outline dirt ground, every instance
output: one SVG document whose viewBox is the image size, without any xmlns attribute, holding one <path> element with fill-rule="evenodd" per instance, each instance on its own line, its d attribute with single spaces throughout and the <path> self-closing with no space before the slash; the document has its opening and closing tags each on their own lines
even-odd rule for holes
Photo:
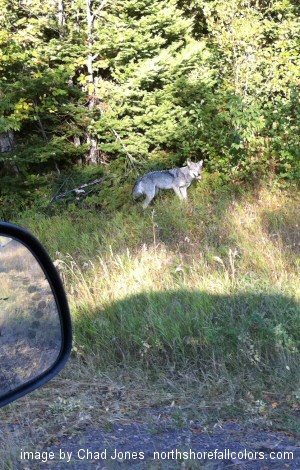
<svg viewBox="0 0 300 470">
<path fill-rule="evenodd" d="M 228 469 L 255 470 L 300 470 L 300 440 L 294 435 L 284 432 L 272 431 L 266 422 L 253 424 L 231 419 L 216 420 L 207 425 L 200 419 L 190 419 L 192 409 L 188 414 L 184 413 L 183 408 L 172 405 L 168 406 L 142 408 L 123 414 L 120 419 L 100 425 L 92 409 L 90 413 L 78 410 L 76 424 L 71 422 L 53 432 L 43 433 L 41 415 L 38 419 L 32 415 L 32 423 L 28 418 L 21 424 L 6 421 L 1 432 L 6 442 L 19 442 L 19 448 L 15 448 L 13 467 L 6 466 L 2 469 L 11 468 L 18 470 L 49 468 L 53 470 L 81 470 L 93 468 L 100 470 L 128 469 L 133 468 L 137 470 L 180 469 L 200 469 L 215 470 Z M 24 432 L 30 434 L 30 442 L 25 443 Z M 47 419 L 48 413 L 44 413 L 43 420 Z"/>
</svg>

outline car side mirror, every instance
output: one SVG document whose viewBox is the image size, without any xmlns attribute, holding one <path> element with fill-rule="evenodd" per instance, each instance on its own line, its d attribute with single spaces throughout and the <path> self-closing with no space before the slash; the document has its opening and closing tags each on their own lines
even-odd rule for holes
<svg viewBox="0 0 300 470">
<path fill-rule="evenodd" d="M 19 398 L 46 383 L 58 373 L 65 365 L 69 357 L 72 344 L 72 334 L 70 313 L 64 288 L 61 279 L 48 254 L 39 241 L 28 231 L 16 225 L 0 222 L 0 396 L 0 407 L 5 405 Z"/>
</svg>

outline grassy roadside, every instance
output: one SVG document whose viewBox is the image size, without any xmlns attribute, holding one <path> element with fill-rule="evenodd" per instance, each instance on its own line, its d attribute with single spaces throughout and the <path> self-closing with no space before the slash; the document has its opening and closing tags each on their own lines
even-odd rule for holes
<svg viewBox="0 0 300 470">
<path fill-rule="evenodd" d="M 91 405 L 104 423 L 118 418 L 120 412 L 119 393 L 112 393 L 112 404 L 107 405 L 107 415 L 101 411 L 106 395 L 100 386 L 97 399 L 84 384 L 94 383 L 107 384 L 108 390 L 116 388 L 132 398 L 126 401 L 126 409 L 142 406 L 176 402 L 183 409 L 193 403 L 193 411 L 222 402 L 220 419 L 226 416 L 266 419 L 275 428 L 300 433 L 293 414 L 298 410 L 300 398 L 299 348 L 300 342 L 300 292 L 299 288 L 300 252 L 300 197 L 294 190 L 282 192 L 261 187 L 251 190 L 222 187 L 207 179 L 205 183 L 191 188 L 189 203 L 184 205 L 171 194 L 165 192 L 145 214 L 137 204 L 112 214 L 74 210 L 51 218 L 41 215 L 23 214 L 17 222 L 33 231 L 48 248 L 62 275 L 67 289 L 74 321 L 75 335 L 74 354 L 66 370 L 46 388 L 59 410 L 64 409 L 64 418 L 72 422 L 78 414 L 89 413 Z M 26 398 L 29 411 L 40 399 L 43 389 Z M 43 427 L 61 426 L 61 415 L 53 409 L 52 425 L 44 423 Z M 20 405 L 16 404 L 10 408 L 20 410 Z"/>
<path fill-rule="evenodd" d="M 177 371 L 187 367 L 198 371 L 202 379 L 208 373 L 233 384 L 238 392 L 267 386 L 285 392 L 290 377 L 295 388 L 298 376 L 300 321 L 299 309 L 300 197 L 296 192 L 271 191 L 262 187 L 248 192 L 240 188 L 234 191 L 207 182 L 192 188 L 190 203 L 184 205 L 170 194 L 164 195 L 150 210 L 143 213 L 139 206 L 131 206 L 129 210 L 108 215 L 77 211 L 63 216 L 26 218 L 26 212 L 19 222 L 32 230 L 45 244 L 57 262 L 67 287 L 75 324 L 76 352 L 83 357 L 92 355 L 94 364 L 101 370 L 120 365 L 144 367 L 167 367 Z"/>
</svg>

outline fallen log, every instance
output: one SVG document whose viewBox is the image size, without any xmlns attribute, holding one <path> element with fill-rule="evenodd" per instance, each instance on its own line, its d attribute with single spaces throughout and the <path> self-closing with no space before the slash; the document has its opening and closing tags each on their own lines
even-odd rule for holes
<svg viewBox="0 0 300 470">
<path fill-rule="evenodd" d="M 63 193 L 57 194 L 51 199 L 50 204 L 64 198 L 73 193 L 75 195 L 87 196 L 91 191 L 86 192 L 85 189 L 91 186 L 101 183 L 104 179 L 104 177 L 103 177 L 92 182 L 83 184 L 76 188 L 74 188 Z"/>
</svg>

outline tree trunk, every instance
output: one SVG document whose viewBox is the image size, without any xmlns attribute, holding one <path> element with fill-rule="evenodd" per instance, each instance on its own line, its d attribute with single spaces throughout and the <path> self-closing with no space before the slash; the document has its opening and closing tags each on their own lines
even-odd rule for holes
<svg viewBox="0 0 300 470">
<path fill-rule="evenodd" d="M 99 161 L 99 160 L 98 139 L 95 137 L 88 134 L 87 137 L 87 143 L 90 144 L 90 148 L 88 157 L 87 162 L 92 165 L 97 165 Z"/>
<path fill-rule="evenodd" d="M 15 147 L 14 134 L 12 130 L 10 130 L 10 131 L 2 133 L 0 133 L 0 153 L 4 153 L 13 151 Z M 1 162 L 0 171 L 3 174 L 13 174 L 17 176 L 20 175 L 20 171 L 17 165 L 13 160 L 14 159 L 8 159 L 2 163 Z"/>
<path fill-rule="evenodd" d="M 88 49 L 87 66 L 89 79 L 88 82 L 88 98 L 89 102 L 88 109 L 92 112 L 95 107 L 96 101 L 96 91 L 94 75 L 93 60 L 93 29 L 94 21 L 95 17 L 92 11 L 92 0 L 86 0 L 87 33 Z M 90 145 L 90 150 L 86 160 L 88 164 L 95 165 L 99 164 L 99 158 L 98 141 L 97 137 L 89 134 L 87 136 L 87 141 Z"/>
<path fill-rule="evenodd" d="M 65 24 L 65 16 L 64 1 L 62 0 L 58 0 L 58 23 L 59 27 L 63 27 Z"/>
<path fill-rule="evenodd" d="M 0 153 L 9 152 L 13 150 L 15 145 L 14 144 L 14 134 L 12 130 L 11 131 L 5 132 L 0 134 Z"/>
<path fill-rule="evenodd" d="M 81 144 L 81 142 L 79 136 L 74 136 L 73 141 L 75 147 L 79 147 Z M 83 162 L 82 157 L 77 157 L 76 161 L 77 165 L 83 166 Z"/>
</svg>

